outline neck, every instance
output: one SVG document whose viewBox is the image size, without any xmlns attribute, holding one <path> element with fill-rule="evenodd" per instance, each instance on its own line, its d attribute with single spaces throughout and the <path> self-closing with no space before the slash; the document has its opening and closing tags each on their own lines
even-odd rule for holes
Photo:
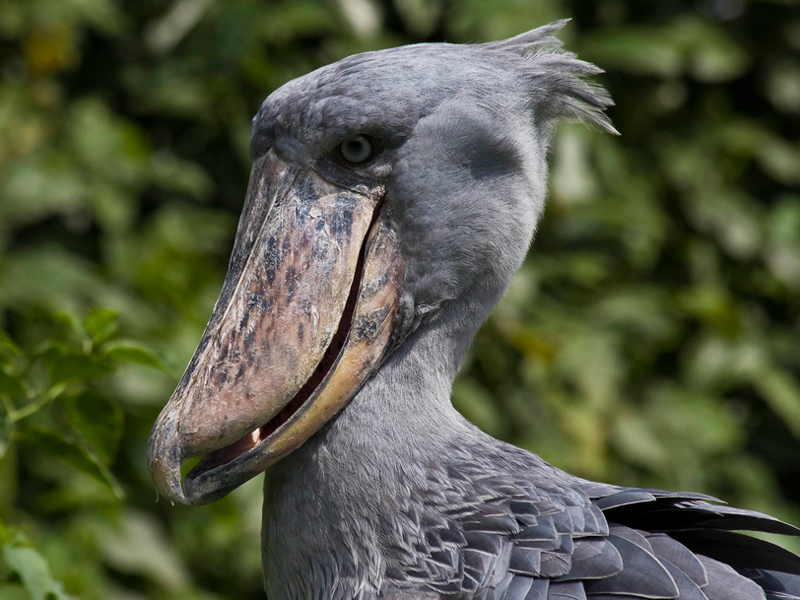
<svg viewBox="0 0 800 600">
<path fill-rule="evenodd" d="M 429 488 L 430 471 L 443 456 L 452 455 L 451 444 L 483 439 L 485 435 L 465 421 L 450 405 L 450 388 L 464 350 L 446 332 L 443 319 L 441 325 L 418 330 L 381 367 L 340 414 L 310 440 L 267 472 L 265 482 L 263 553 L 268 596 L 273 599 L 317 597 L 315 591 L 341 588 L 348 593 L 363 585 L 377 593 L 384 583 L 386 545 L 408 545 L 408 532 L 398 528 L 398 517 L 417 500 L 418 491 Z"/>
</svg>

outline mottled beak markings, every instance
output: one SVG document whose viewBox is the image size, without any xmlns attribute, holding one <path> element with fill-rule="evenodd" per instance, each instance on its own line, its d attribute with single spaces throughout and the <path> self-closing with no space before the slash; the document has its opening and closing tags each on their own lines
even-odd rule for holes
<svg viewBox="0 0 800 600">
<path fill-rule="evenodd" d="M 271 151 L 254 162 L 247 198 L 225 284 L 201 342 L 183 378 L 154 426 L 149 449 L 149 469 L 160 493 L 177 502 L 200 504 L 213 501 L 281 459 L 308 439 L 348 402 L 383 358 L 391 340 L 405 268 L 399 251 L 395 220 L 381 190 L 348 189 L 329 182 L 314 171 L 285 163 Z M 186 458 L 204 456 L 181 484 L 180 465 Z"/>
</svg>

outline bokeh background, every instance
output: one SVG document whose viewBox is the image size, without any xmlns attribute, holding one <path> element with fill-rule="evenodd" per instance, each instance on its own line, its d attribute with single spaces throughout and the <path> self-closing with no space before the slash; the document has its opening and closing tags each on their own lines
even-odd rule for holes
<svg viewBox="0 0 800 600">
<path fill-rule="evenodd" d="M 584 477 L 640 486 L 702 491 L 800 523 L 800 3 L 790 0 L 285 0 L 6 0 L 0 4 L 0 484 L 0 594 L 1 599 L 262 599 L 259 544 L 260 478 L 213 505 L 188 509 L 157 500 L 144 466 L 148 431 L 195 347 L 220 287 L 247 181 L 249 121 L 266 94 L 291 78 L 355 52 L 420 41 L 490 41 L 568 16 L 573 19 L 561 35 L 567 47 L 608 71 L 599 78 L 618 102 L 609 112 L 622 136 L 616 138 L 569 124 L 561 126 L 553 148 L 549 206 L 527 262 L 475 343 L 453 393 L 456 406 L 479 426 Z"/>
</svg>

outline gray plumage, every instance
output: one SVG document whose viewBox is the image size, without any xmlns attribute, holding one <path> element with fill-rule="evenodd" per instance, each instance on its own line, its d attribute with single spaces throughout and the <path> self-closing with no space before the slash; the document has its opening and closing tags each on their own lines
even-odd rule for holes
<svg viewBox="0 0 800 600">
<path fill-rule="evenodd" d="M 741 529 L 796 535 L 799 530 L 762 514 L 722 507 L 702 495 L 622 488 L 586 481 L 561 471 L 529 453 L 489 437 L 461 417 L 450 404 L 450 388 L 468 345 L 524 258 L 545 200 L 548 144 L 556 121 L 575 118 L 607 132 L 615 132 L 603 110 L 612 103 L 603 91 L 585 80 L 599 69 L 560 49 L 552 35 L 563 23 L 555 23 L 505 41 L 474 45 L 424 44 L 353 56 L 284 85 L 266 100 L 253 122 L 252 154 L 255 160 L 271 151 L 288 163 L 309 167 L 326 179 L 351 189 L 380 185 L 396 222 L 405 267 L 403 319 L 413 323 L 348 405 L 305 443 L 268 469 L 264 485 L 263 555 L 266 591 L 270 600 L 423 600 L 606 600 L 643 599 L 727 600 L 800 597 L 800 560 L 788 552 L 734 532 Z M 360 134 L 370 136 L 380 150 L 374 159 L 344 171 L 330 159 L 341 140 Z M 246 206 L 230 269 L 236 269 L 252 240 L 245 239 L 255 209 Z"/>
</svg>

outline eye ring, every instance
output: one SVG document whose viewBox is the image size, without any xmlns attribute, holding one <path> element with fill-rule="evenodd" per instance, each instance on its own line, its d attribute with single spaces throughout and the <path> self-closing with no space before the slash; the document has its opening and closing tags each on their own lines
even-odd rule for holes
<svg viewBox="0 0 800 600">
<path fill-rule="evenodd" d="M 360 164 L 365 162 L 373 156 L 375 147 L 372 141 L 366 136 L 362 134 L 358 134 L 345 140 L 339 145 L 338 150 L 341 157 L 350 164 Z"/>
</svg>

